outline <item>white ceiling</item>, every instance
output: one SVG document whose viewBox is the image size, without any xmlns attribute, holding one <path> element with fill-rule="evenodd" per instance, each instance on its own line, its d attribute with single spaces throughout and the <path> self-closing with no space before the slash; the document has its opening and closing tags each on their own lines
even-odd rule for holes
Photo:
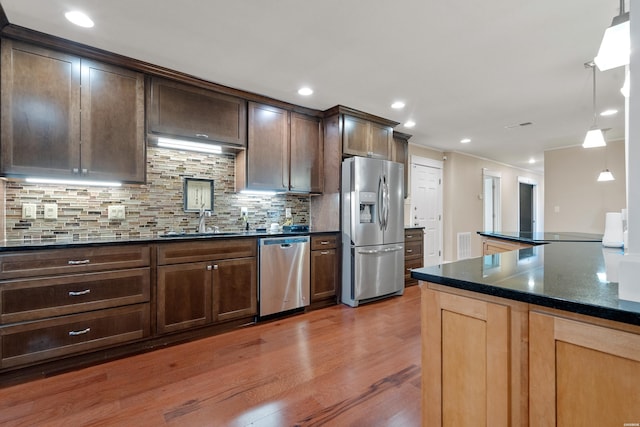
<svg viewBox="0 0 640 427">
<path fill-rule="evenodd" d="M 582 65 L 596 55 L 603 33 L 619 10 L 619 0 L 454 0 L 330 0 L 314 1 L 292 0 L 0 0 L 10 23 L 51 34 L 200 77 L 214 82 L 320 110 L 340 104 L 404 123 L 409 118 L 418 124 L 411 130 L 400 125 L 395 129 L 414 135 L 411 142 L 446 151 L 459 151 L 534 170 L 543 170 L 544 150 L 581 144 L 592 121 L 592 73 Z M 620 111 L 615 117 L 598 117 L 599 127 L 611 129 L 604 134 L 608 141 L 624 139 L 624 100 L 619 90 L 625 77 L 623 68 L 597 73 L 597 109 L 615 108 Z M 79 9 L 90 15 L 97 25 L 92 29 L 77 28 L 66 21 L 64 11 Z M 298 95 L 296 89 L 307 84 L 316 91 L 310 98 Z M 391 102 L 402 99 L 407 105 L 402 112 L 390 108 Z M 509 125 L 533 121 L 532 126 L 504 129 Z M 462 137 L 472 138 L 471 144 L 459 142 Z M 532 166 L 527 162 L 532 156 L 538 162 Z"/>
</svg>

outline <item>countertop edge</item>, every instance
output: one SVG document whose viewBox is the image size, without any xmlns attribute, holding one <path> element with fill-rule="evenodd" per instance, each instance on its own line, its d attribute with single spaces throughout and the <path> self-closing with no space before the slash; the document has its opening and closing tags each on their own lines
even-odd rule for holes
<svg viewBox="0 0 640 427">
<path fill-rule="evenodd" d="M 411 278 L 454 288 L 531 304 L 599 318 L 640 326 L 640 313 L 633 311 L 629 311 L 619 308 L 611 308 L 551 297 L 551 296 L 528 293 L 499 287 L 423 273 L 415 270 L 411 272 Z"/>
</svg>

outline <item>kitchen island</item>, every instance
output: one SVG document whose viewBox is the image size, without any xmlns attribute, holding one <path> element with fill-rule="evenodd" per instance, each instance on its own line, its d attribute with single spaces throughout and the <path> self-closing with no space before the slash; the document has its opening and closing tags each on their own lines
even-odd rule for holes
<svg viewBox="0 0 640 427">
<path fill-rule="evenodd" d="M 637 382 L 640 377 L 640 304 L 618 299 L 617 264 L 624 255 L 620 249 L 603 248 L 601 243 L 585 241 L 556 241 L 524 248 L 412 271 L 411 276 L 422 283 L 423 369 L 423 425 L 462 425 L 471 420 L 486 420 L 486 425 L 621 425 L 640 422 L 640 393 Z"/>
</svg>

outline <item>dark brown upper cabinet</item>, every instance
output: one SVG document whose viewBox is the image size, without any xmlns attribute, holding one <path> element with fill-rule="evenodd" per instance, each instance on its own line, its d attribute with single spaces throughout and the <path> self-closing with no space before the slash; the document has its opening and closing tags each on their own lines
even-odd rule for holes
<svg viewBox="0 0 640 427">
<path fill-rule="evenodd" d="M 395 162 L 402 163 L 404 166 L 404 198 L 408 198 L 408 174 L 409 170 L 408 147 L 408 142 L 412 135 L 411 135 L 395 131 L 393 133 L 392 157 L 391 160 Z"/>
<path fill-rule="evenodd" d="M 350 155 L 387 159 L 391 159 L 391 152 L 393 127 L 381 124 L 361 118 L 348 115 L 343 115 L 343 154 Z"/>
<path fill-rule="evenodd" d="M 226 145 L 246 147 L 246 101 L 242 99 L 201 88 L 165 79 L 153 77 L 151 80 L 148 109 L 148 129 L 151 134 L 186 139 L 201 142 L 220 143 Z"/>
<path fill-rule="evenodd" d="M 323 189 L 323 124 L 320 118 L 292 112 L 291 117 L 290 171 L 290 191 L 299 192 L 321 193 Z"/>
<path fill-rule="evenodd" d="M 75 56 L 3 38 L 1 81 L 2 124 L 0 174 L 7 176 L 24 176 L 69 177 L 130 182 L 145 182 L 144 99 L 144 78 L 142 74 L 121 68 L 83 59 Z"/>
<path fill-rule="evenodd" d="M 322 121 L 318 118 L 288 111 L 284 109 L 258 103 L 248 102 L 248 142 L 246 151 L 238 153 L 236 165 L 236 189 L 264 190 L 305 193 L 322 191 Z"/>
</svg>

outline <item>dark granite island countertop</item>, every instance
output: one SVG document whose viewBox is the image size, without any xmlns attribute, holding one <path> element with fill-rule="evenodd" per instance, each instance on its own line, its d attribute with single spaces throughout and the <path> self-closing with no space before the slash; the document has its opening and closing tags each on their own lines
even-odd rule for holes
<svg viewBox="0 0 640 427">
<path fill-rule="evenodd" d="M 618 299 L 617 266 L 623 254 L 621 249 L 604 248 L 601 243 L 584 241 L 580 242 L 558 242 L 553 243 L 435 266 L 412 270 L 411 277 L 415 279 L 480 293 L 587 315 L 640 326 L 640 303 Z"/>
<path fill-rule="evenodd" d="M 492 238 L 514 241 L 536 245 L 544 244 L 554 242 L 602 242 L 602 234 L 597 234 L 574 232 L 494 232 L 478 231 L 477 233 L 482 236 Z"/>
</svg>

